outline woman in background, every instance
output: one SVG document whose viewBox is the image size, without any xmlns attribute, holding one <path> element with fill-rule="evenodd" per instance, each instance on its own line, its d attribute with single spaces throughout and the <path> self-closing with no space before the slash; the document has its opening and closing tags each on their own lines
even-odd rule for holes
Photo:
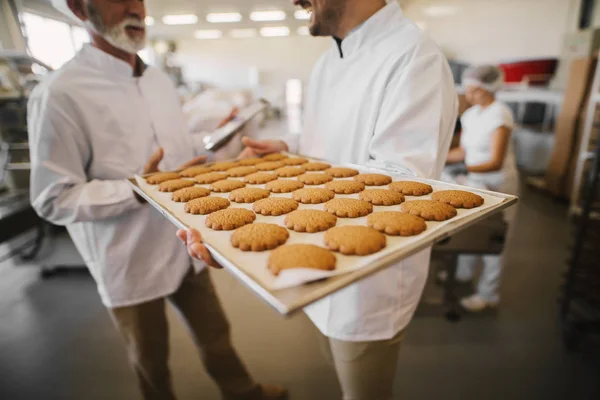
<svg viewBox="0 0 600 400">
<path fill-rule="evenodd" d="M 495 93 L 504 85 L 504 76 L 502 71 L 494 66 L 486 65 L 468 69 L 463 76 L 463 84 L 466 89 L 466 99 L 471 106 L 461 117 L 462 131 L 460 146 L 450 151 L 447 164 L 465 163 L 467 173 L 456 178 L 457 182 L 468 186 L 479 187 L 504 193 L 516 195 L 518 190 L 518 175 L 511 137 L 514 126 L 512 111 L 504 104 L 495 100 Z M 483 262 L 483 270 L 478 284 L 476 293 L 461 300 L 461 305 L 467 310 L 473 312 L 481 311 L 489 307 L 496 307 L 500 299 L 498 291 L 502 269 L 502 255 L 461 255 L 456 278 L 460 281 L 472 280 L 475 267 Z M 513 218 L 517 208 L 513 207 L 505 212 L 504 217 L 509 224 Z"/>
</svg>

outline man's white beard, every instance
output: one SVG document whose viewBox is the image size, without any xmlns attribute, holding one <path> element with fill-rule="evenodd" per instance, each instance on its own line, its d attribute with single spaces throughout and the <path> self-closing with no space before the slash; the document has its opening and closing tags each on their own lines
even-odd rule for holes
<svg viewBox="0 0 600 400">
<path fill-rule="evenodd" d="M 146 47 L 146 39 L 145 35 L 137 40 L 130 37 L 126 31 L 126 26 L 134 26 L 142 28 L 145 27 L 145 23 L 134 18 L 127 18 L 117 25 L 109 28 L 105 27 L 101 27 L 104 29 L 98 29 L 103 38 L 114 47 L 131 54 L 135 54 L 142 50 Z"/>
</svg>

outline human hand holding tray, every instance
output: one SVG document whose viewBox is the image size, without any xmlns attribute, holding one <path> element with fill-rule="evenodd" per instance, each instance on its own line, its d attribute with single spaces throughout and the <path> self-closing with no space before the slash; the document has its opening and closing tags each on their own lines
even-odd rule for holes
<svg viewBox="0 0 600 400">
<path fill-rule="evenodd" d="M 426 183 L 433 187 L 433 194 L 442 190 L 463 190 L 477 194 L 484 199 L 484 205 L 471 209 L 458 209 L 456 217 L 443 222 L 427 222 L 427 229 L 419 235 L 406 237 L 386 235 L 387 245 L 383 250 L 367 256 L 348 256 L 336 252 L 337 265 L 333 271 L 306 269 L 284 269 L 276 276 L 266 267 L 272 251 L 252 252 L 239 250 L 231 245 L 231 237 L 234 231 L 216 231 L 205 226 L 207 215 L 193 215 L 185 212 L 185 203 L 177 203 L 171 200 L 172 193 L 159 192 L 157 185 L 149 185 L 144 178 L 137 176 L 129 180 L 135 191 L 147 200 L 172 222 L 181 228 L 192 227 L 200 231 L 207 246 L 217 261 L 249 287 L 260 297 L 282 314 L 289 314 L 314 302 L 321 298 L 370 275 L 444 239 L 452 234 L 517 202 L 517 197 L 393 173 L 355 165 L 344 165 L 364 173 L 382 173 L 389 176 L 395 181 L 412 181 Z M 301 233 L 289 230 L 289 238 L 286 244 L 311 244 L 326 248 L 324 241 L 325 232 L 313 233 Z M 257 213 L 255 223 L 269 223 L 284 226 L 285 216 L 264 216 Z M 356 218 L 337 218 L 337 226 L 357 225 L 367 226 L 367 216 Z M 400 211 L 400 205 L 387 206 L 373 206 L 373 213 L 384 211 Z M 298 210 L 324 210 L 324 204 L 300 204 Z M 229 207 L 252 210 L 253 203 L 236 203 L 232 201 Z M 335 198 L 359 199 L 359 193 L 346 195 L 336 193 Z M 406 196 L 406 201 L 430 199 L 432 194 L 418 197 Z M 270 197 L 292 198 L 292 193 L 271 193 Z M 230 193 L 214 193 L 210 196 L 228 198 Z M 367 186 L 367 189 L 388 189 L 384 186 Z M 245 187 L 265 188 L 265 185 L 249 185 Z M 281 181 L 298 179 L 279 177 Z M 210 189 L 210 185 L 195 185 Z M 354 180 L 350 177 L 335 180 Z M 231 180 L 244 180 L 239 178 L 230 177 Z M 323 187 L 326 185 L 314 185 L 309 187 Z"/>
</svg>

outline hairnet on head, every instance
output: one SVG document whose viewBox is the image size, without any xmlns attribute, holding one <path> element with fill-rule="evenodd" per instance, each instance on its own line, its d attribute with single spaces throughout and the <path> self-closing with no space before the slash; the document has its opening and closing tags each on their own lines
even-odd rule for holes
<svg viewBox="0 0 600 400">
<path fill-rule="evenodd" d="M 502 88 L 504 84 L 504 72 L 499 68 L 492 65 L 484 65 L 468 68 L 463 74 L 462 84 L 466 86 L 470 85 L 482 88 L 493 94 Z"/>
</svg>

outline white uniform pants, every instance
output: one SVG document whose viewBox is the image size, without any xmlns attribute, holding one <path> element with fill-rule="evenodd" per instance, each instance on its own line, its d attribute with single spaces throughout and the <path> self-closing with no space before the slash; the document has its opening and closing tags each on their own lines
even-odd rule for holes
<svg viewBox="0 0 600 400">
<path fill-rule="evenodd" d="M 461 255 L 458 260 L 457 279 L 465 281 L 473 278 L 474 272 L 478 265 L 482 265 L 482 272 L 477 287 L 477 294 L 486 300 L 492 302 L 499 302 L 499 297 L 498 290 L 500 285 L 500 281 L 503 267 L 503 255 Z"/>
</svg>

